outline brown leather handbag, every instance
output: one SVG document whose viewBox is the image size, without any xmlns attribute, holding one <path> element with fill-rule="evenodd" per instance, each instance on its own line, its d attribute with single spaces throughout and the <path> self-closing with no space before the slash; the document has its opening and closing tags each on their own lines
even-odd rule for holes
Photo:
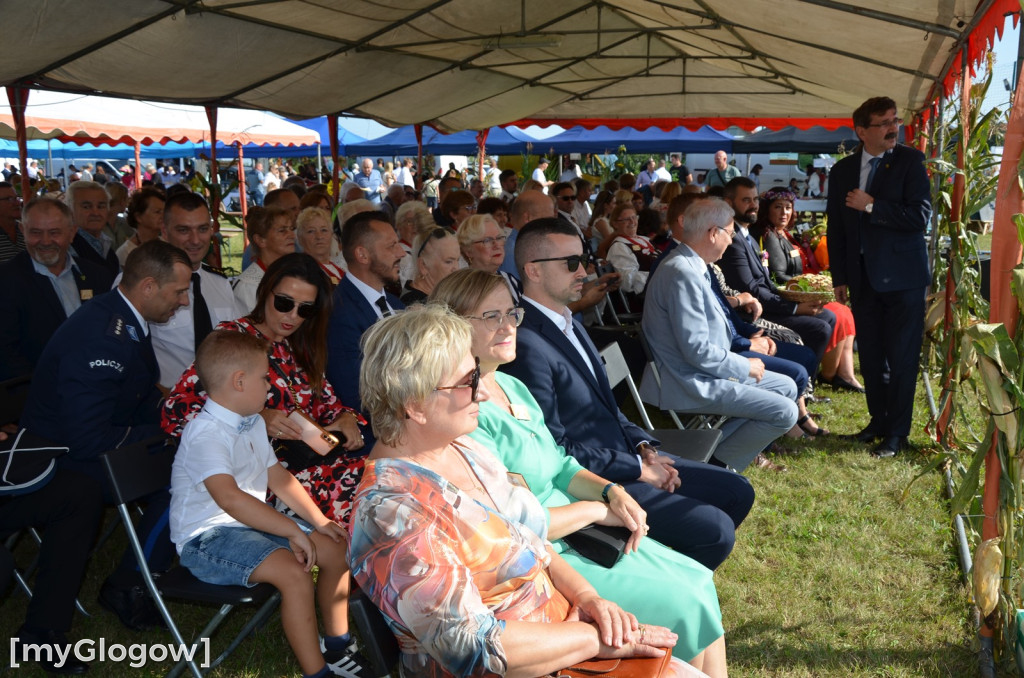
<svg viewBox="0 0 1024 678">
<path fill-rule="evenodd" d="M 554 678 L 660 678 L 666 675 L 671 658 L 671 652 L 666 650 L 662 657 L 638 657 L 622 659 L 594 659 L 585 661 L 554 673 Z"/>
</svg>

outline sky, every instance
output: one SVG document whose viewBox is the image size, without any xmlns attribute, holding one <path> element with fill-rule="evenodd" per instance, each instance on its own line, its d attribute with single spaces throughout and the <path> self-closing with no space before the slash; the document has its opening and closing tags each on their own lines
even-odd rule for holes
<svg viewBox="0 0 1024 678">
<path fill-rule="evenodd" d="M 1002 40 L 997 40 L 993 50 L 995 55 L 994 68 L 994 77 L 983 105 L 986 110 L 994 107 L 1007 108 L 1010 100 L 1010 94 L 1004 86 L 1004 80 L 1009 83 L 1011 87 L 1015 86 L 1015 79 L 1014 66 L 1017 53 L 1019 26 L 1015 27 L 1008 18 Z"/>
</svg>

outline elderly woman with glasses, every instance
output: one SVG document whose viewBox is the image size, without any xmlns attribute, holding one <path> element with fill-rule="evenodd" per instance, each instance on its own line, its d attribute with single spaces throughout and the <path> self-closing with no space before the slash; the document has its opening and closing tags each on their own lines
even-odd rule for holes
<svg viewBox="0 0 1024 678">
<path fill-rule="evenodd" d="M 651 266 L 657 257 L 658 251 L 648 238 L 638 234 L 638 213 L 632 204 L 620 204 L 613 209 L 610 219 L 615 233 L 607 250 L 607 259 L 622 276 L 621 288 L 625 293 L 641 294 L 645 288 Z"/>
<path fill-rule="evenodd" d="M 441 214 L 451 220 L 451 227 L 457 231 L 465 220 L 475 214 L 477 206 L 476 199 L 468 191 L 462 190 L 451 190 L 447 194 L 441 204 L 440 208 Z"/>
<path fill-rule="evenodd" d="M 679 637 L 672 654 L 713 676 L 724 675 L 725 661 L 724 633 L 712 572 L 704 566 L 651 540 L 641 541 L 647 533 L 646 513 L 623 488 L 585 469 L 553 440 L 539 405 L 522 382 L 497 370 L 516 357 L 516 333 L 525 311 L 514 304 L 500 277 L 464 268 L 443 280 L 432 293 L 429 301 L 443 303 L 472 325 L 472 352 L 480 360 L 481 381 L 490 397 L 479 405 L 478 428 L 469 435 L 493 452 L 510 471 L 520 474 L 548 512 L 547 538 L 553 542 L 553 548 L 603 596 L 649 621 L 672 629 Z M 611 569 L 601 566 L 575 551 L 561 539 L 591 524 L 623 526 L 631 531 L 625 554 Z"/>
<path fill-rule="evenodd" d="M 471 353 L 472 340 L 470 324 L 440 306 L 428 303 L 380 320 L 364 334 L 360 386 L 364 406 L 369 410 L 378 442 L 368 459 L 352 513 L 349 561 L 355 580 L 382 612 L 401 643 L 400 667 L 402 676 L 540 676 L 593 657 L 661 656 L 675 641 L 675 635 L 663 627 L 639 624 L 635 617 L 603 598 L 546 543 L 546 515 L 537 500 L 490 452 L 466 436 L 476 428 L 481 403 L 489 394 L 481 383 L 479 363 Z"/>
<path fill-rule="evenodd" d="M 416 266 L 416 274 L 414 279 L 406 282 L 400 299 L 407 306 L 424 301 L 432 291 L 436 284 L 459 268 L 460 258 L 460 248 L 455 233 L 449 228 L 437 226 L 420 233 L 412 243 Z"/>
<path fill-rule="evenodd" d="M 466 221 L 458 233 L 458 237 L 463 257 L 469 268 L 493 274 L 500 274 L 505 281 L 512 298 L 518 303 L 522 295 L 521 283 L 518 279 L 504 271 L 498 272 L 505 259 L 505 246 L 507 237 L 504 231 L 490 215 L 476 215 Z"/>
</svg>

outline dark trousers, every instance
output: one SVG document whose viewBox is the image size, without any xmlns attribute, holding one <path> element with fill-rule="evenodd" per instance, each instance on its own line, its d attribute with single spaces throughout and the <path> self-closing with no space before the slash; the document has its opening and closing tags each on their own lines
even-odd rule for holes
<svg viewBox="0 0 1024 678">
<path fill-rule="evenodd" d="M 925 293 L 923 288 L 890 292 L 878 292 L 871 288 L 866 272 L 862 271 L 862 284 L 851 293 L 852 309 L 856 326 L 860 361 L 870 419 L 867 429 L 879 435 L 906 437 L 910 434 L 923 331 L 925 307 Z"/>
<path fill-rule="evenodd" d="M 99 485 L 90 477 L 59 469 L 46 485 L 31 493 L 0 500 L 0 536 L 6 537 L 18 530 L 36 527 L 43 531 L 34 592 L 28 607 L 25 624 L 35 629 L 68 632 L 71 627 L 74 605 L 103 514 L 102 494 Z"/>
<path fill-rule="evenodd" d="M 170 495 L 169 489 L 163 489 L 142 498 L 140 502 L 143 506 L 143 516 L 135 527 L 150 569 L 155 572 L 163 572 L 169 570 L 176 550 L 170 540 L 169 521 L 169 511 Z M 104 503 L 109 504 L 116 504 L 116 498 L 110 487 L 106 474 L 99 461 L 84 461 L 65 458 L 62 462 L 65 468 L 93 477 L 100 484 Z M 117 586 L 128 586 L 137 585 L 142 581 L 138 574 L 138 566 L 130 545 L 125 551 L 120 563 L 113 576 L 114 582 Z"/>
<path fill-rule="evenodd" d="M 649 536 L 697 561 L 712 570 L 716 569 L 731 553 L 735 540 L 735 531 L 745 518 L 753 504 L 755 494 L 752 486 L 744 476 L 719 467 L 677 458 L 674 465 L 679 473 L 681 485 L 674 493 L 665 492 L 639 480 L 622 483 L 626 490 L 645 509 L 650 530 Z"/>
<path fill-rule="evenodd" d="M 818 364 L 822 360 L 836 324 L 836 316 L 831 310 L 823 309 L 816 316 L 794 315 L 773 315 L 765 314 L 765 319 L 775 322 L 795 331 L 801 338 L 804 344 L 814 352 Z M 814 376 L 817 372 L 817 363 L 810 374 Z"/>
<path fill-rule="evenodd" d="M 750 358 L 759 358 L 764 364 L 766 370 L 789 377 L 796 383 L 798 395 L 803 395 L 807 387 L 809 379 L 808 364 L 812 367 L 817 363 L 813 352 L 804 345 L 778 343 L 776 355 L 771 356 L 751 351 L 743 351 L 738 354 Z"/>
</svg>

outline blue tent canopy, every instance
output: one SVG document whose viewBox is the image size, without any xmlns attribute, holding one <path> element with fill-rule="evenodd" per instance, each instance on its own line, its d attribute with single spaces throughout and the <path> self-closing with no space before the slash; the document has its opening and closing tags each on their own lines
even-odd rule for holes
<svg viewBox="0 0 1024 678">
<path fill-rule="evenodd" d="M 325 156 L 330 157 L 330 139 L 327 116 L 300 120 L 284 118 L 289 122 L 317 132 L 321 140 L 321 153 Z M 366 141 L 365 138 L 346 129 L 339 124 L 338 128 L 339 156 L 349 155 L 348 147 L 349 145 Z M 316 155 L 316 146 L 310 146 L 314 150 L 310 153 L 304 155 Z M 285 157 L 296 157 L 294 156 L 281 156 Z"/>
<path fill-rule="evenodd" d="M 53 140 L 29 140 L 28 145 L 28 157 L 41 160 L 50 157 L 70 161 L 78 159 L 105 159 L 132 162 L 135 156 L 134 146 L 130 144 L 101 145 L 83 144 Z M 171 142 L 163 144 L 140 145 L 140 156 L 143 161 L 168 158 L 209 156 L 211 144 L 186 142 L 182 143 Z M 245 157 L 259 158 L 296 157 L 317 157 L 317 145 L 299 146 L 280 146 L 248 144 L 243 147 Z M 0 156 L 14 158 L 18 156 L 17 142 L 13 140 L 0 139 Z M 237 154 L 236 147 L 218 142 L 217 146 L 219 159 L 229 160 Z"/>
<path fill-rule="evenodd" d="M 587 153 L 615 152 L 621 145 L 630 153 L 659 153 L 676 151 L 687 153 L 712 153 L 723 150 L 730 154 L 733 150 L 733 138 L 706 125 L 694 132 L 680 126 L 667 132 L 655 127 L 640 131 L 628 126 L 618 130 L 612 130 L 604 125 L 592 129 L 576 126 L 550 138 L 535 143 L 535 147 L 544 151 L 557 154 L 574 152 Z"/>
<path fill-rule="evenodd" d="M 733 152 L 741 154 L 781 152 L 798 153 L 821 153 L 832 154 L 839 153 L 840 145 L 849 153 L 860 143 L 853 129 L 849 127 L 842 127 L 834 131 L 828 131 L 818 125 L 805 130 L 798 129 L 794 127 L 786 127 L 777 131 L 763 130 L 742 138 L 735 139 L 733 143 Z"/>
<path fill-rule="evenodd" d="M 417 148 L 414 126 L 404 126 L 376 139 L 353 144 L 347 146 L 348 155 L 367 156 L 416 156 Z M 438 155 L 475 155 L 478 147 L 476 131 L 468 130 L 448 135 L 443 134 L 429 127 L 424 127 L 422 132 L 423 152 Z M 540 143 L 520 130 L 513 128 L 491 127 L 486 140 L 486 152 L 492 155 L 515 155 L 527 152 L 531 144 L 535 145 Z"/>
</svg>

